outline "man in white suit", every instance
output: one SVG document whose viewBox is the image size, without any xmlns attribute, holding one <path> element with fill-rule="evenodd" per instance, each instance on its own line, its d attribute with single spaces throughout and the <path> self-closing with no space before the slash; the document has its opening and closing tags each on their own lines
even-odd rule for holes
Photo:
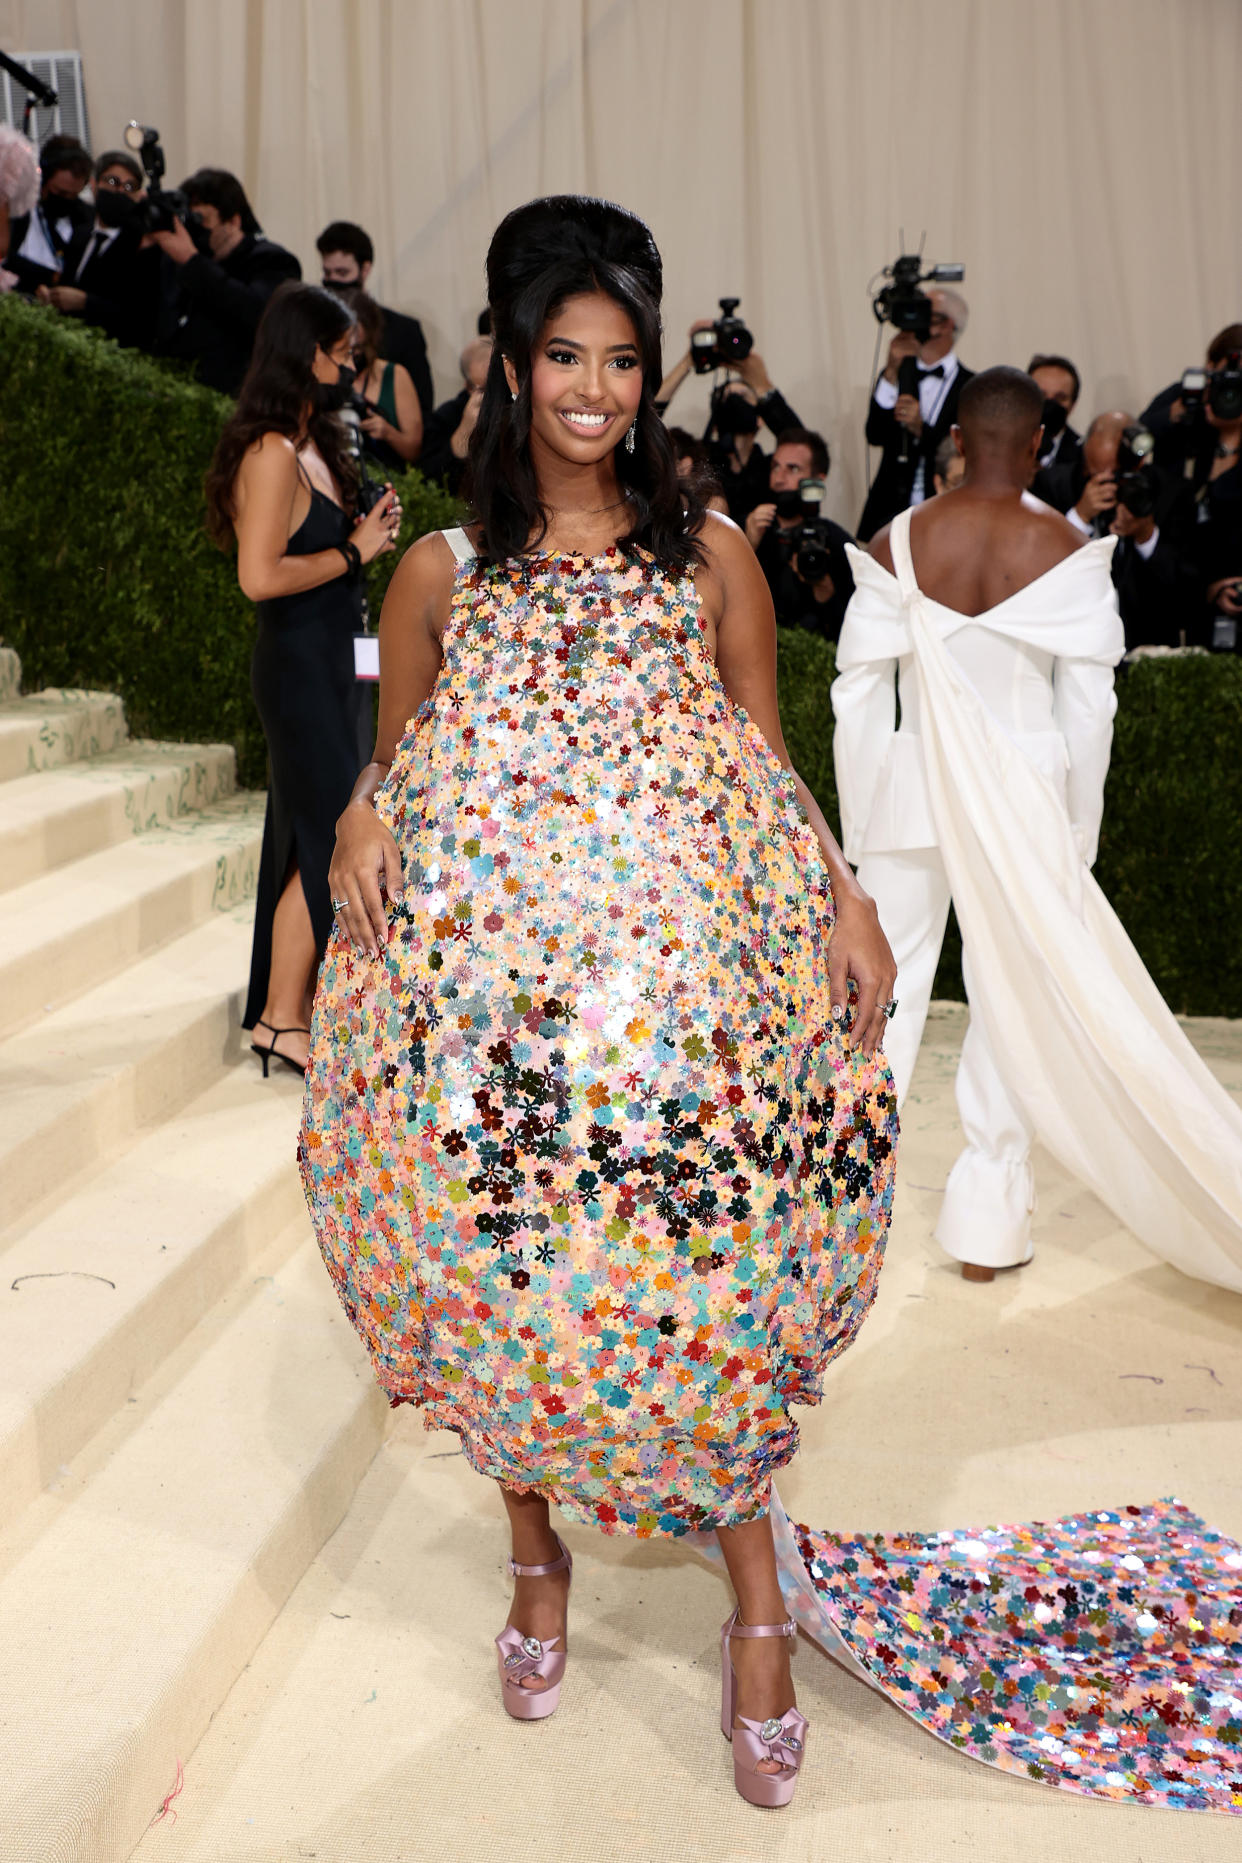
<svg viewBox="0 0 1242 1863">
<path fill-rule="evenodd" d="M 1042 398 L 1036 384 L 1016 370 L 989 371 L 964 389 L 955 441 L 966 462 L 965 482 L 949 496 L 921 506 L 909 532 L 922 592 L 938 604 L 946 647 L 998 724 L 1047 778 L 1069 816 L 1079 853 L 1088 867 L 1095 861 L 1115 709 L 1113 670 L 1125 647 L 1109 573 L 1110 544 L 1083 551 L 1081 537 L 1067 522 L 1024 492 L 1039 455 Z M 947 919 L 950 887 L 928 790 L 912 655 L 892 617 L 902 595 L 894 579 L 891 525 L 874 538 L 864 580 L 844 622 L 832 699 L 836 714 L 835 757 L 847 854 L 877 907 L 898 964 L 899 1013 L 885 1041 L 900 1101 L 910 1086 Z M 978 1014 L 972 1014 L 957 1079 L 957 1097 L 967 1144 L 950 1178 L 936 1235 L 977 1279 L 1030 1258 L 1033 1197 L 1029 1122 L 1005 1084 Z M 965 971 L 969 1000 L 988 987 L 967 949 Z M 1072 557 L 1053 589 L 1031 588 Z M 897 693 L 901 693 L 901 729 L 894 729 Z"/>
<path fill-rule="evenodd" d="M 1110 571 L 1112 538 L 1084 544 L 1065 520 L 1025 492 L 1041 442 L 1042 391 L 1020 370 L 991 369 L 963 388 L 956 433 L 967 467 L 960 489 L 901 515 L 851 560 L 857 584 L 838 647 L 836 762 L 846 845 L 896 953 L 901 1013 L 888 1042 L 900 1093 L 910 1084 L 950 896 L 961 924 L 971 1016 L 956 1089 L 968 1144 L 951 1171 L 936 1235 L 972 1279 L 1030 1258 L 1033 1196 L 1029 1149 L 1035 1135 L 1156 1253 L 1191 1275 L 1242 1291 L 1242 1114 L 1188 1043 L 1092 876 L 1114 712 L 1113 669 L 1124 647 Z M 901 728 L 895 731 L 895 686 L 901 697 Z"/>
</svg>

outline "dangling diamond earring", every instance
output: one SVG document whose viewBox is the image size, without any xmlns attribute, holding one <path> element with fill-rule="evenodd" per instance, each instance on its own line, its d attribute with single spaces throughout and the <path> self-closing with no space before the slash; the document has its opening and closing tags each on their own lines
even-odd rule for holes
<svg viewBox="0 0 1242 1863">
<path fill-rule="evenodd" d="M 636 433 L 637 421 L 635 420 L 628 431 L 624 442 L 627 453 L 633 455 L 636 445 Z"/>
<path fill-rule="evenodd" d="M 511 390 L 511 400 L 515 403 L 518 399 L 518 391 L 514 390 Z"/>
</svg>

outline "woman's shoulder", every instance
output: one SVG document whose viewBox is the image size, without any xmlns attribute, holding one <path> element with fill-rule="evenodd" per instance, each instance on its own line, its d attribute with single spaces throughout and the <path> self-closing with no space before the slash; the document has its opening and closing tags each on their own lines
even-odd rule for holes
<svg viewBox="0 0 1242 1863">
<path fill-rule="evenodd" d="M 730 568 L 754 559 L 754 553 L 743 531 L 728 515 L 709 508 L 704 511 L 701 522 L 693 536 L 703 552 L 703 566 L 707 569 L 727 577 Z"/>
<path fill-rule="evenodd" d="M 453 543 L 465 533 L 434 531 L 421 536 L 406 550 L 391 579 L 390 594 L 395 593 L 399 600 L 418 607 L 439 605 L 450 597 L 459 557 Z"/>
<path fill-rule="evenodd" d="M 242 464 L 261 463 L 265 470 L 295 473 L 298 465 L 298 451 L 294 440 L 287 434 L 274 430 L 268 430 L 259 434 L 249 442 L 243 455 Z"/>
</svg>

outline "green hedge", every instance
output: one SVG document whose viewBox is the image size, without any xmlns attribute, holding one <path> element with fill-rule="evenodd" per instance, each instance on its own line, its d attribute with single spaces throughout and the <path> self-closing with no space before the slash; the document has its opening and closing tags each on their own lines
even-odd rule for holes
<svg viewBox="0 0 1242 1863">
<path fill-rule="evenodd" d="M 121 693 L 136 735 L 234 742 L 242 781 L 257 786 L 266 780 L 263 740 L 248 689 L 254 611 L 238 590 L 232 561 L 211 547 L 201 528 L 203 475 L 228 402 L 71 322 L 10 298 L 0 298 L 0 443 L 6 468 L 0 508 L 0 634 L 21 656 L 28 689 L 51 684 L 96 686 Z M 1145 659 L 1119 673 L 1119 706 L 1097 875 L 1171 1006 L 1187 1013 L 1242 1016 L 1242 840 L 1237 827 L 1242 729 L 1242 661 L 1225 655 Z M 829 691 L 835 665 L 832 647 L 805 633 L 781 634 L 779 676 L 781 711 L 791 756 L 836 828 Z M 411 471 L 399 485 L 406 513 L 401 542 L 456 520 L 454 503 Z M 936 993 L 961 998 L 960 948 L 951 920 Z M 399 555 L 377 562 L 369 586 L 374 613 Z"/>
<path fill-rule="evenodd" d="M 8 295 L 0 298 L 0 454 L 5 462 L 0 510 L 0 634 L 21 656 L 26 689 L 55 685 L 92 686 L 120 693 L 136 736 L 234 743 L 242 783 L 261 787 L 266 779 L 266 753 L 248 682 L 255 612 L 236 584 L 235 559 L 216 550 L 202 530 L 202 481 L 230 402 L 184 376 L 102 338 L 95 330 Z M 455 520 L 456 503 L 412 471 L 398 482 L 405 513 L 401 543 Z M 371 572 L 370 597 L 375 614 L 397 556 L 381 559 Z"/>
<path fill-rule="evenodd" d="M 1232 656 L 1194 654 L 1143 658 L 1118 669 L 1118 708 L 1096 876 L 1169 1004 L 1179 1013 L 1242 1017 L 1242 835 L 1238 828 L 1242 799 L 1242 660 Z M 780 637 L 779 697 L 790 755 L 837 831 L 838 808 L 831 754 L 831 716 L 828 693 L 835 668 L 834 648 L 810 635 L 783 630 Z M 960 935 L 951 916 L 935 987 L 937 997 L 963 1000 Z"/>
</svg>

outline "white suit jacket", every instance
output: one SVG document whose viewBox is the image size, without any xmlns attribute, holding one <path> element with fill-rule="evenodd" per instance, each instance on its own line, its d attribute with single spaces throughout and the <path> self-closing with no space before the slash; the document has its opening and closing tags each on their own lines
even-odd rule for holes
<svg viewBox="0 0 1242 1863">
<path fill-rule="evenodd" d="M 1097 849 L 1115 710 L 1114 667 L 1124 654 L 1124 636 L 1110 573 L 1113 538 L 1092 542 L 982 616 L 968 617 L 923 598 L 924 613 L 995 721 L 1051 782 L 1067 809 L 1081 856 L 1091 866 Z M 836 719 L 834 753 L 845 853 L 855 864 L 864 853 L 936 847 L 920 739 L 920 705 L 902 593 L 897 579 L 862 551 L 847 546 L 856 587 L 843 624 L 831 697 Z"/>
</svg>

